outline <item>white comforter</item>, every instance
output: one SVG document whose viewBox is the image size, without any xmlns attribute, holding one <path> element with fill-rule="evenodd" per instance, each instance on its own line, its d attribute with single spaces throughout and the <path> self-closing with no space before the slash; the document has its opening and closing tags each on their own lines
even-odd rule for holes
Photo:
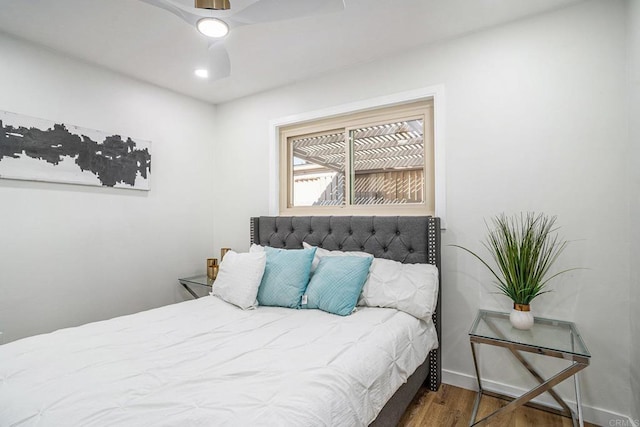
<svg viewBox="0 0 640 427">
<path fill-rule="evenodd" d="M 252 311 L 243 311 L 214 297 L 200 299 L 21 340 L 0 346 L 0 426 L 95 426 L 349 426 L 366 425 L 373 421 L 384 404 L 438 343 L 433 326 L 395 309 L 364 308 L 345 318 L 318 311 L 263 307 Z"/>
</svg>

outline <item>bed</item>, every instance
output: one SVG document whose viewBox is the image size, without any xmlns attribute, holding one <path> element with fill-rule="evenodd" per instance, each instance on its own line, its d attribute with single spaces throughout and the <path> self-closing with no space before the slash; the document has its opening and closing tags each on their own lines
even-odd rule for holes
<svg viewBox="0 0 640 427">
<path fill-rule="evenodd" d="M 241 310 L 213 296 L 28 338 L 0 346 L 0 425 L 279 425 L 332 426 L 395 425 L 422 384 L 436 390 L 440 381 L 439 345 L 439 309 L 430 321 L 419 320 L 409 314 L 391 308 L 361 307 L 345 318 L 320 311 L 261 306 L 256 310 Z M 304 243 L 332 250 L 369 252 L 377 257 L 409 263 L 431 263 L 439 266 L 439 219 L 430 217 L 262 217 L 251 219 L 251 243 L 294 250 Z"/>
</svg>

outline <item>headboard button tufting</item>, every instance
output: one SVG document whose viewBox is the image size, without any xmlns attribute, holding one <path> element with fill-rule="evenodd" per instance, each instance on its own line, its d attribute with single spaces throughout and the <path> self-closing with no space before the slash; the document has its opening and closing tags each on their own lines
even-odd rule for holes
<svg viewBox="0 0 640 427">
<path fill-rule="evenodd" d="M 342 249 L 343 247 L 342 243 L 341 245 L 340 243 L 338 246 L 339 249 Z"/>
</svg>

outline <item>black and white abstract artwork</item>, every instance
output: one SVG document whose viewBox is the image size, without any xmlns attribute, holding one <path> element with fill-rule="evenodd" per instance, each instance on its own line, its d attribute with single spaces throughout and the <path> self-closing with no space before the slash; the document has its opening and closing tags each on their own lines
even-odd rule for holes
<svg viewBox="0 0 640 427">
<path fill-rule="evenodd" d="M 151 154 L 151 142 L 100 131 L 77 127 L 8 112 L 0 111 L 0 178 L 67 183 L 142 190 L 150 190 Z"/>
</svg>

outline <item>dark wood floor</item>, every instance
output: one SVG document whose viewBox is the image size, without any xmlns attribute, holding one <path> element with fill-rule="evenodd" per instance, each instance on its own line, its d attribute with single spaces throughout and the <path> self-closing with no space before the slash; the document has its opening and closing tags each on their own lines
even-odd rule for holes
<svg viewBox="0 0 640 427">
<path fill-rule="evenodd" d="M 472 391 L 448 385 L 443 384 L 437 392 L 430 392 L 425 388 L 421 389 L 401 420 L 398 427 L 444 427 L 457 426 L 464 427 L 468 426 L 476 394 Z M 522 407 L 510 413 L 495 418 L 489 425 L 494 426 L 527 427 L 572 427 L 571 419 L 547 413 L 533 408 Z M 500 399 L 483 396 L 478 413 L 478 420 L 508 403 Z M 585 423 L 585 426 L 596 427 L 592 424 Z"/>
</svg>

